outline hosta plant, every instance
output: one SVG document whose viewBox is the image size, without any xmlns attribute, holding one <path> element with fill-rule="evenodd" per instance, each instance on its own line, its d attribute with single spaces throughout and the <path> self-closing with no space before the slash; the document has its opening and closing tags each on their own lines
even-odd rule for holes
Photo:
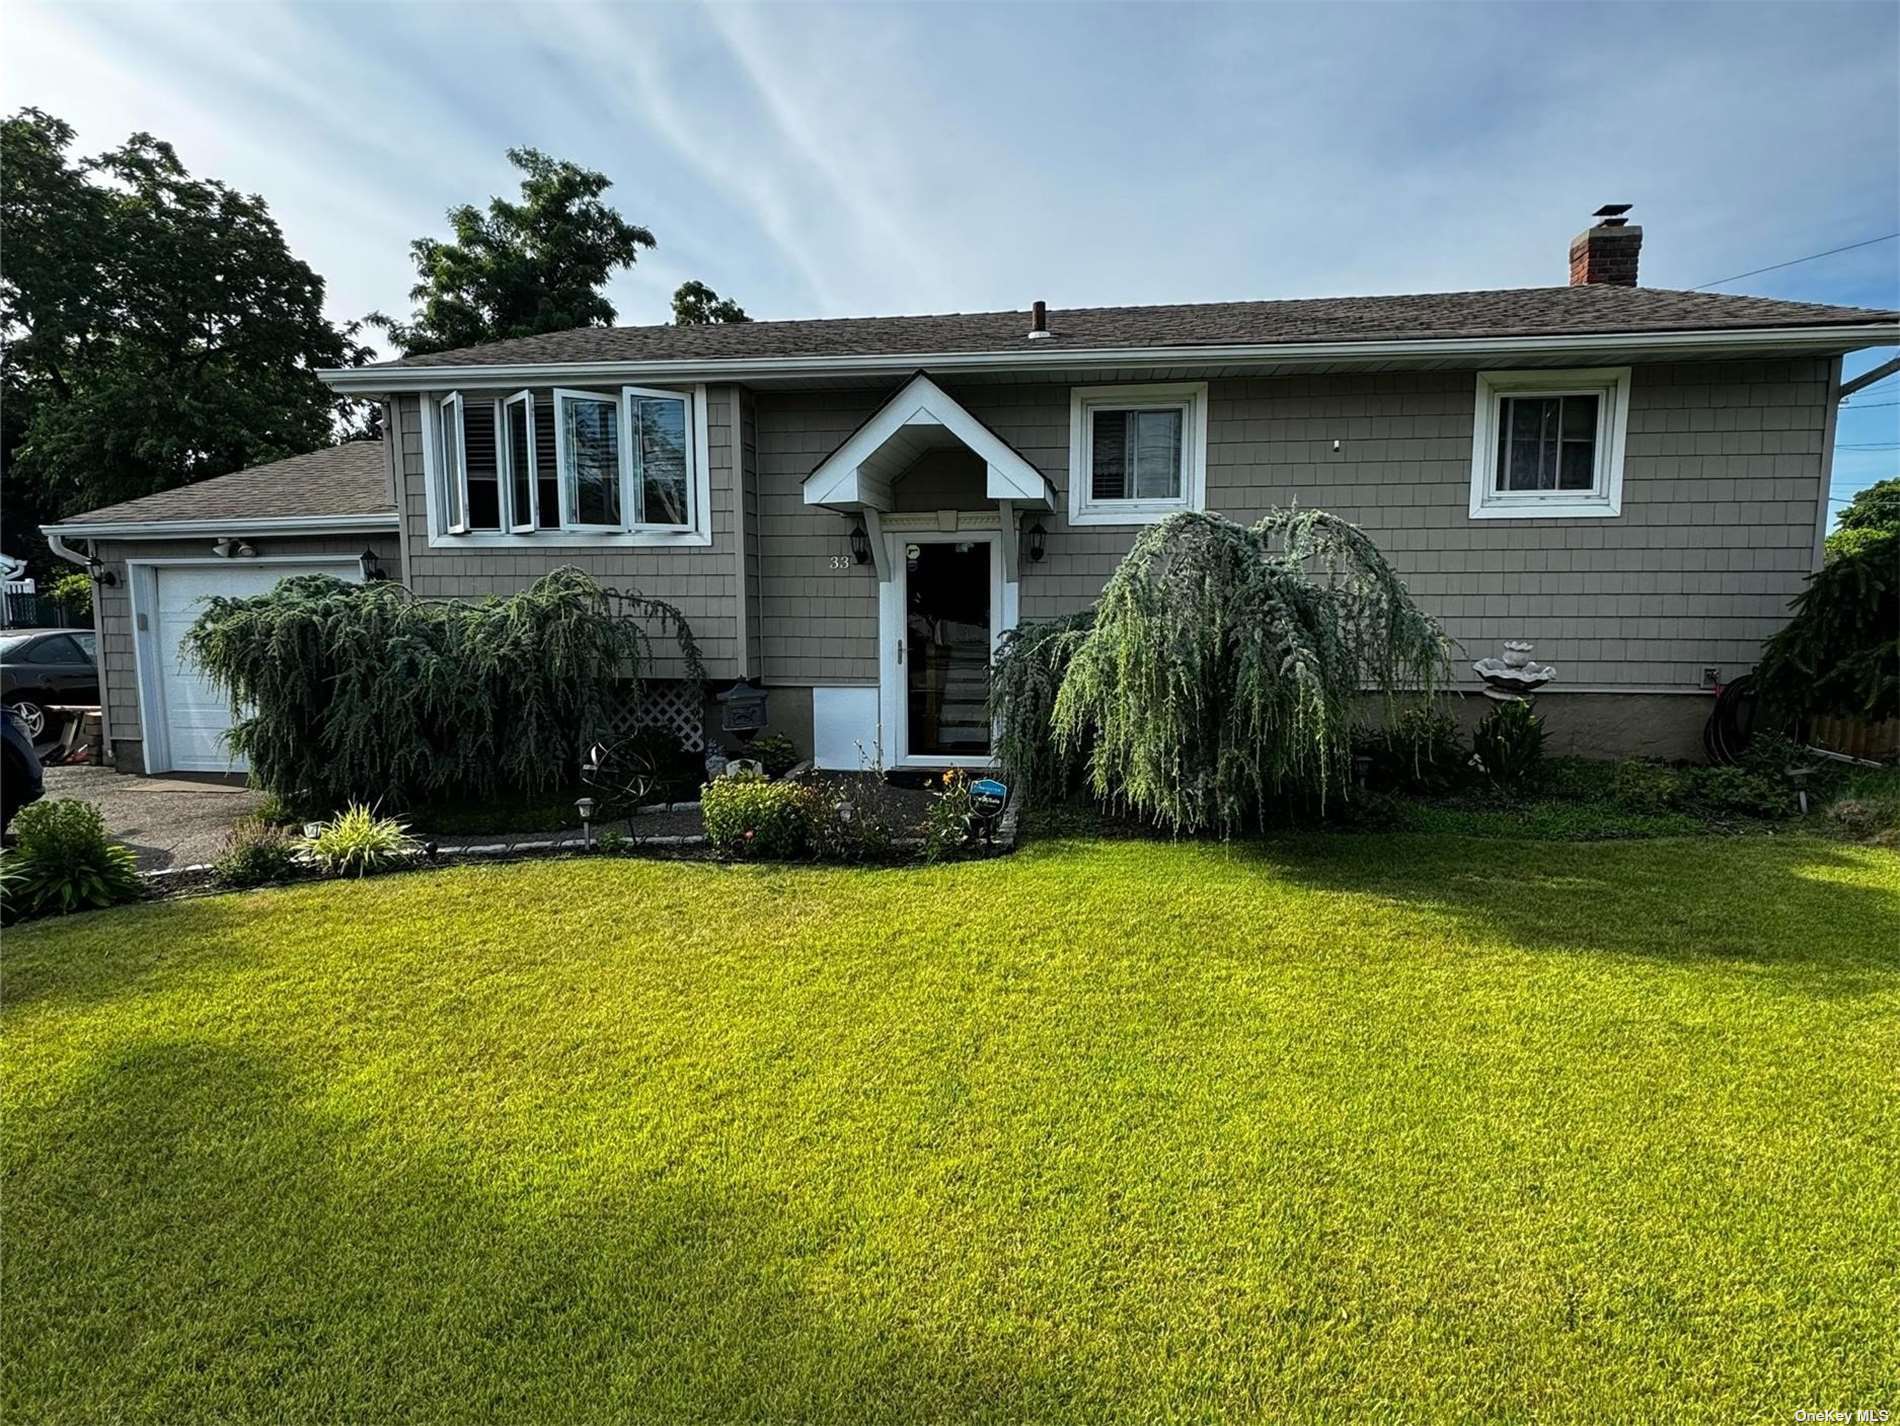
<svg viewBox="0 0 1900 1426">
<path fill-rule="evenodd" d="M 143 889 L 131 850 L 108 837 L 100 811 L 90 803 L 73 799 L 50 799 L 22 808 L 13 822 L 18 847 L 5 855 L 4 899 L 7 918 L 70 912 L 107 907 L 139 897 Z"/>
</svg>

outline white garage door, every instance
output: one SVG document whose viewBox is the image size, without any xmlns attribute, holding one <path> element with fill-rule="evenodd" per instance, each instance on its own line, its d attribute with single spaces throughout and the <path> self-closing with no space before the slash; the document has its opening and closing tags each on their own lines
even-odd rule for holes
<svg viewBox="0 0 1900 1426">
<path fill-rule="evenodd" d="M 171 769 L 212 772 L 245 772 L 246 760 L 231 754 L 221 738 L 232 722 L 228 702 L 180 652 L 180 643 L 203 609 L 203 601 L 210 596 L 242 597 L 268 592 L 281 579 L 298 574 L 321 573 L 354 581 L 360 578 L 360 564 L 354 560 L 286 564 L 244 565 L 221 561 L 217 566 L 156 566 L 150 649 L 155 662 L 155 677 L 144 684 L 157 698 L 158 708 L 148 711 L 148 722 L 161 725 L 165 746 L 148 759 L 148 771 Z"/>
</svg>

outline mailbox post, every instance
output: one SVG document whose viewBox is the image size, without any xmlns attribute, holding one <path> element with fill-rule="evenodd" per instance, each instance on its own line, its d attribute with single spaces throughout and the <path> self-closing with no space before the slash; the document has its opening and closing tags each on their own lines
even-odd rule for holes
<svg viewBox="0 0 1900 1426">
<path fill-rule="evenodd" d="M 749 680 L 740 679 L 715 697 L 721 708 L 721 728 L 723 732 L 733 734 L 747 742 L 767 725 L 767 692 L 763 687 L 752 684 Z"/>
</svg>

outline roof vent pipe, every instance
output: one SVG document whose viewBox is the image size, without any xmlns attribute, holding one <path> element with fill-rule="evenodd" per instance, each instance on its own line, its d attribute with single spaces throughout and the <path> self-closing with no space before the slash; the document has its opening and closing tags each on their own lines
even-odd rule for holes
<svg viewBox="0 0 1900 1426">
<path fill-rule="evenodd" d="M 1037 300 L 1032 304 L 1032 326 L 1027 336 L 1029 340 L 1047 339 L 1051 336 L 1047 322 L 1047 306 L 1045 301 Z"/>
</svg>

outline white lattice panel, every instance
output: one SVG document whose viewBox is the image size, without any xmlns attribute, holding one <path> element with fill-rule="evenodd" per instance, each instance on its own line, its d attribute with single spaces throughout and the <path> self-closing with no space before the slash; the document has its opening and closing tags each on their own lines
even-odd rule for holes
<svg viewBox="0 0 1900 1426">
<path fill-rule="evenodd" d="M 644 684 L 640 697 L 636 700 L 631 697 L 623 704 L 612 731 L 616 737 L 626 737 L 645 728 L 660 727 L 674 734 L 688 751 L 699 752 L 704 750 L 702 719 L 702 694 L 698 685 L 679 681 L 652 681 Z"/>
</svg>

